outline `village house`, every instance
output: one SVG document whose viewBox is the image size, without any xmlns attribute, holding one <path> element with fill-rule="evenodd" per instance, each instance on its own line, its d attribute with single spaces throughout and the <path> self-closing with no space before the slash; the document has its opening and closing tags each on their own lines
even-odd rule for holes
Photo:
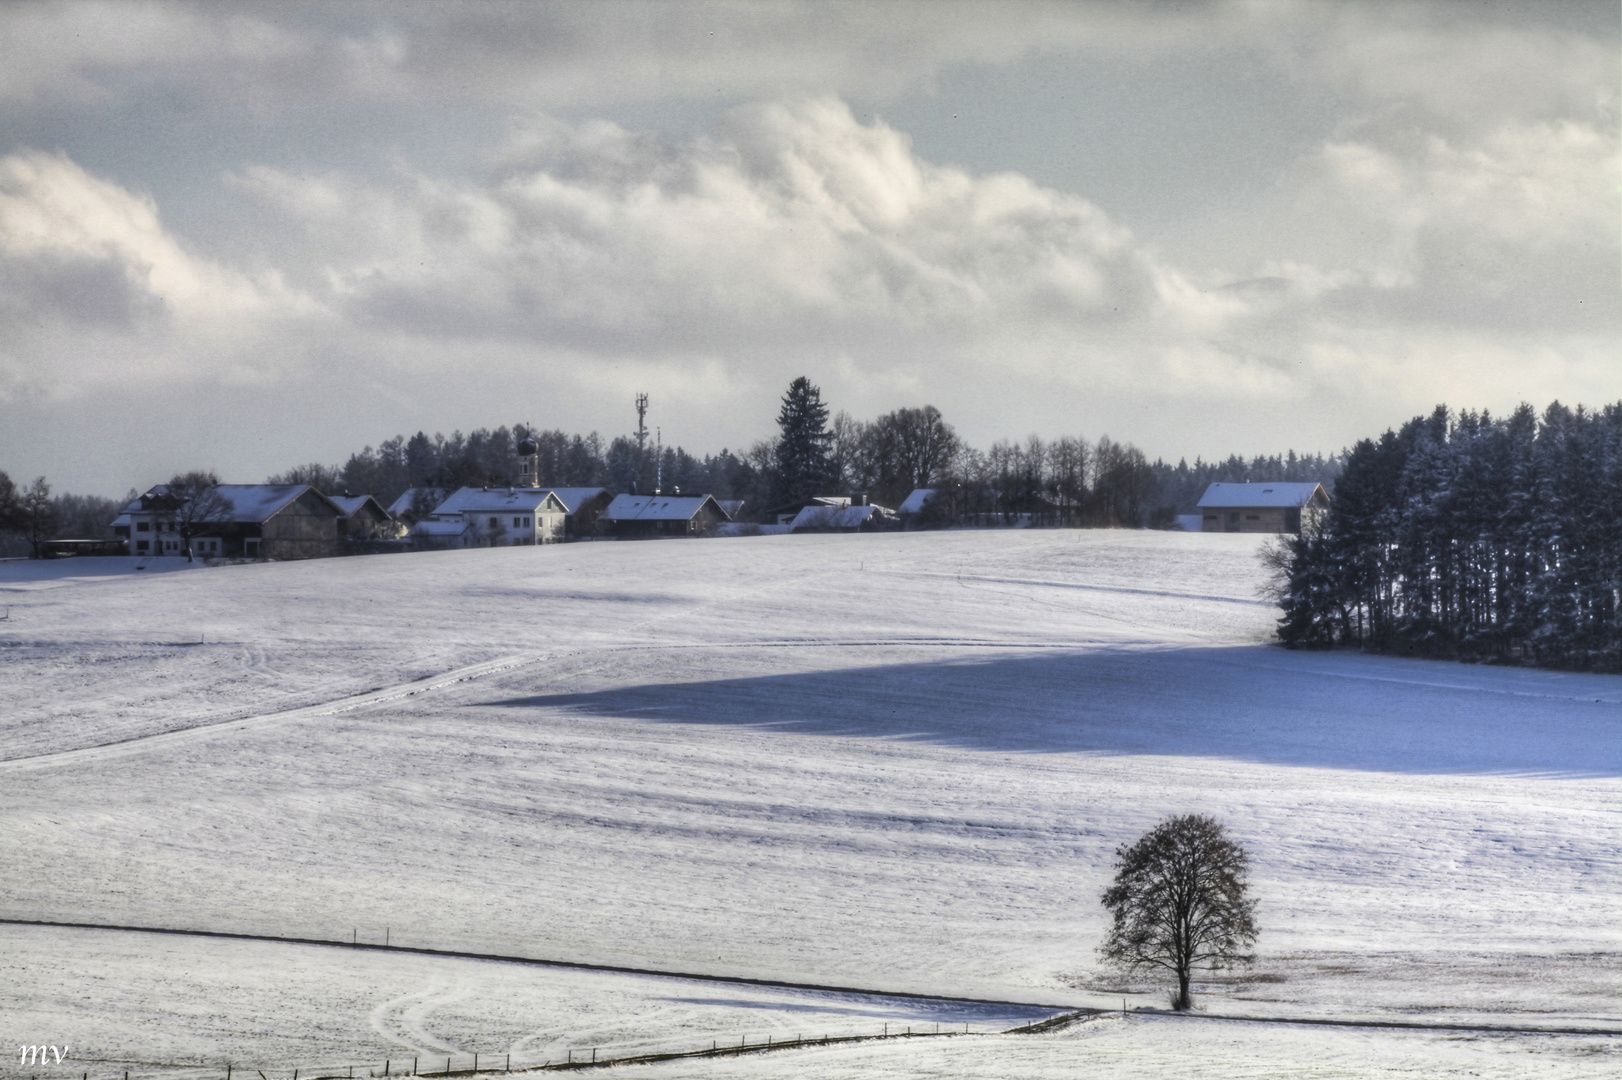
<svg viewBox="0 0 1622 1080">
<path fill-rule="evenodd" d="M 1328 509 L 1330 499 L 1322 485 L 1317 483 L 1219 483 L 1211 483 L 1197 505 L 1201 518 L 1201 532 L 1256 533 L 1299 533 L 1304 524 Z"/>
<path fill-rule="evenodd" d="M 550 488 L 463 487 L 452 494 L 412 528 L 411 534 L 423 547 L 488 547 L 527 546 L 561 542 L 564 538 L 565 505 Z"/>
<path fill-rule="evenodd" d="M 618 495 L 602 513 L 600 520 L 614 536 L 624 539 L 713 535 L 716 528 L 729 520 L 725 512 L 711 495 L 689 496 L 655 494 L 651 495 Z"/>
<path fill-rule="evenodd" d="M 192 523 L 191 551 L 195 556 L 207 558 L 296 559 L 333 556 L 344 552 L 339 522 L 346 516 L 342 508 L 310 485 L 224 485 L 210 489 L 220 496 L 220 510 Z M 184 519 L 185 513 L 169 495 L 167 485 L 157 485 L 127 505 L 111 525 L 115 535 L 128 540 L 131 556 L 185 556 L 187 547 L 177 519 Z"/>
</svg>

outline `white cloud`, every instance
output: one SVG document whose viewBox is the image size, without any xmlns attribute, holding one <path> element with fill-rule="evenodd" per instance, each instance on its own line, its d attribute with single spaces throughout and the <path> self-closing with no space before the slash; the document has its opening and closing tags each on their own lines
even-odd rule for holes
<svg viewBox="0 0 1622 1080">
<path fill-rule="evenodd" d="M 929 399 L 973 437 L 1100 428 L 1158 449 L 1332 447 L 1443 399 L 1473 405 L 1613 396 L 1621 206 L 1615 37 L 1515 9 L 1287 2 L 1132 7 L 1115 4 L 312 5 L 80 4 L 0 6 L 0 97 L 15 116 L 98 117 L 179 116 L 220 153 L 172 163 L 194 191 L 225 168 L 228 209 L 182 218 L 124 178 L 92 175 L 64 156 L 20 149 L 0 159 L 0 403 L 31 392 L 67 396 L 250 379 L 286 412 L 341 368 L 344 393 L 418 403 L 426 426 L 501 422 L 513 386 L 555 411 L 533 418 L 572 427 L 612 426 L 601 410 L 642 388 L 684 408 L 705 443 L 737 443 L 762 434 L 786 378 L 810 371 L 837 405 L 861 415 Z M 844 103 L 914 100 L 946 72 L 997 72 L 1036 55 L 1078 64 L 1127 62 L 1150 73 L 1121 94 L 1077 102 L 1128 132 L 1158 78 L 1234 89 L 1236 71 L 1295 91 L 1278 116 L 1328 115 L 1292 167 L 1253 175 L 1247 193 L 1166 210 L 1190 239 L 1128 231 L 1113 208 L 1015 173 L 952 168 L 883 121 L 858 122 Z M 635 101 L 680 113 L 674 130 L 737 100 L 749 101 L 700 135 L 665 135 L 572 116 Z M 503 148 L 444 137 L 471 101 L 491 115 L 526 117 Z M 395 150 L 396 123 L 365 156 L 330 152 L 329 143 L 369 139 L 372 117 L 419 123 Z M 1171 192 L 1199 192 L 1201 162 L 1191 155 Z M 1113 150 L 1176 136 L 1157 129 L 1122 136 Z M 139 157 L 103 142 L 98 163 Z M 1031 115 L 1023 140 L 1044 138 L 1044 117 Z"/>
<path fill-rule="evenodd" d="M 24 150 L 0 158 L 0 331 L 0 398 L 22 391 L 64 393 L 103 383 L 173 381 L 205 375 L 252 374 L 256 367 L 250 352 L 240 347 L 262 335 L 266 322 L 313 312 L 308 302 L 289 292 L 271 275 L 257 281 L 191 253 L 164 230 L 154 202 L 90 174 L 63 155 Z"/>
<path fill-rule="evenodd" d="M 970 338 L 1026 323 L 1052 322 L 1074 328 L 1150 318 L 1187 299 L 1160 286 L 1167 276 L 1120 225 L 1082 198 L 1042 188 L 1014 174 L 977 177 L 918 159 L 905 135 L 880 123 L 860 124 L 840 101 L 821 100 L 740 108 L 715 132 L 677 147 L 659 144 L 599 122 L 573 129 L 548 121 L 520 137 L 500 174 L 483 187 L 417 178 L 392 190 L 343 177 L 296 176 L 266 168 L 247 170 L 235 182 L 297 217 L 326 263 L 331 299 L 364 321 L 457 338 L 527 337 L 614 352 L 665 353 L 814 346 L 842 337 Z"/>
</svg>

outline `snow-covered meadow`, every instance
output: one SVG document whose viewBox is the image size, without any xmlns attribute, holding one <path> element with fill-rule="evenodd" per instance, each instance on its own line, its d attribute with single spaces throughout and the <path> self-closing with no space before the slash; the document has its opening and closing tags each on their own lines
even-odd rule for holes
<svg viewBox="0 0 1622 1080">
<path fill-rule="evenodd" d="M 1364 1017 L 1622 1028 L 1622 682 L 1616 678 L 1276 650 L 1253 537 L 1117 532 L 985 532 L 575 545 L 192 569 L 155 575 L 124 560 L 0 564 L 0 868 L 0 916 L 382 941 L 408 945 L 1047 1004 L 1161 1006 L 1161 990 L 1099 970 L 1095 955 L 1112 850 L 1172 812 L 1215 813 L 1253 853 L 1263 935 L 1255 971 L 1202 987 L 1209 1011 L 1287 1017 Z M 863 1030 L 879 1014 L 927 1021 L 940 1007 L 754 989 L 328 949 L 0 926 L 14 973 L 0 989 L 0 1038 L 98 1048 L 95 1057 L 285 1067 L 443 1051 L 604 1044 L 666 1047 L 797 1030 L 808 1011 L 834 1030 Z M 1357 1060 L 1467 1071 L 1616 1068 L 1622 1039 L 1451 1037 L 1147 1019 L 1050 1035 L 848 1046 L 686 1066 L 706 1074 L 1033 1075 L 1109 1059 L 1113 1075 L 1148 1075 L 1214 1050 L 1302 1076 Z M 1026 1013 L 973 1009 L 953 1022 L 1017 1023 Z"/>
</svg>

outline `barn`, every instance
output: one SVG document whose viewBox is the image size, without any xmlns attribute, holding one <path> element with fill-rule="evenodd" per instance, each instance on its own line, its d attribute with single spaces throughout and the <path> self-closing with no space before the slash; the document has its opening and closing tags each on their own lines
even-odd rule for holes
<svg viewBox="0 0 1622 1080">
<path fill-rule="evenodd" d="M 1314 482 L 1266 483 L 1218 483 L 1211 483 L 1197 505 L 1200 515 L 1202 532 L 1255 533 L 1297 533 L 1317 515 L 1328 510 L 1330 497 L 1322 485 Z"/>
<path fill-rule="evenodd" d="M 600 520 L 614 536 L 624 539 L 637 539 L 712 535 L 717 527 L 729 520 L 725 512 L 711 495 L 687 496 L 654 494 L 650 495 L 618 495 L 603 512 Z"/>
</svg>

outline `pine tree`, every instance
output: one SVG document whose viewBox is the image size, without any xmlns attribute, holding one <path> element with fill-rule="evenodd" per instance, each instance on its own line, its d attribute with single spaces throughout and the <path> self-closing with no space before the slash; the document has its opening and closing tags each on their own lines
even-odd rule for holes
<svg viewBox="0 0 1622 1080">
<path fill-rule="evenodd" d="M 820 396 L 820 390 L 802 375 L 792 382 L 783 398 L 778 420 L 781 434 L 776 446 L 775 459 L 778 486 L 777 500 L 783 502 L 813 497 L 833 479 L 830 447 L 832 436 L 827 427 L 828 411 Z"/>
</svg>

